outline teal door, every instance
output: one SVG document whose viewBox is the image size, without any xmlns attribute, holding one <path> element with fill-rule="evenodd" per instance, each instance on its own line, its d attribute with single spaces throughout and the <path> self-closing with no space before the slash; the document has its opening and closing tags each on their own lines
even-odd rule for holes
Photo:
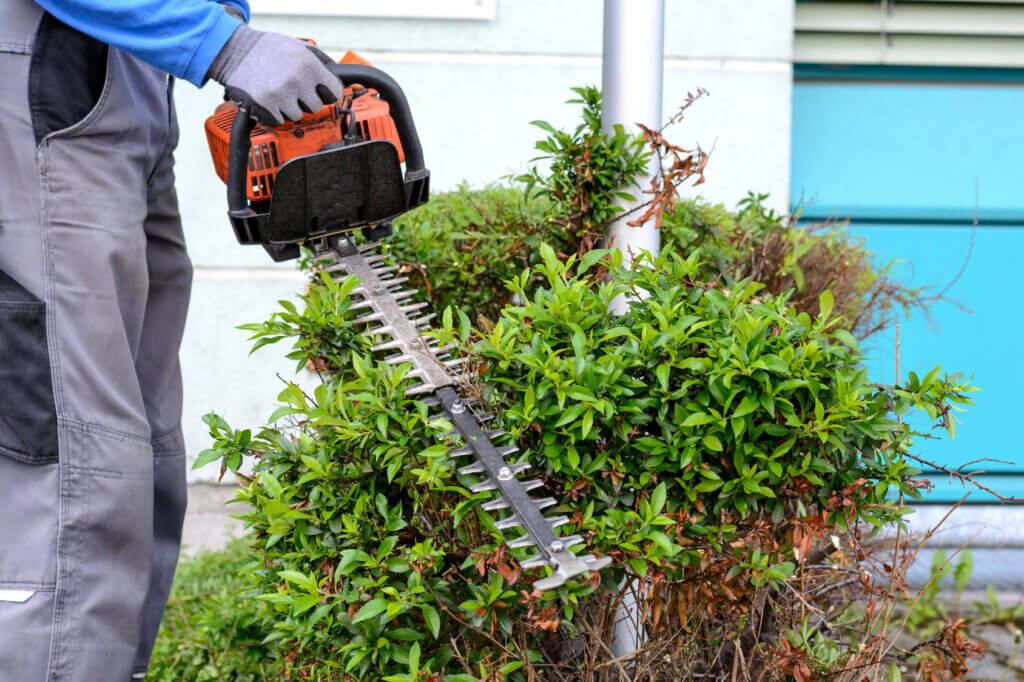
<svg viewBox="0 0 1024 682">
<path fill-rule="evenodd" d="M 793 99 L 791 199 L 806 220 L 849 219 L 854 232 L 867 238 L 868 246 L 884 261 L 896 259 L 895 272 L 910 284 L 927 286 L 951 300 L 933 306 L 928 320 L 919 314 L 901 323 L 900 363 L 904 379 L 908 371 L 924 372 L 936 365 L 971 376 L 983 392 L 974 394 L 976 405 L 962 415 L 955 440 L 919 441 L 916 454 L 952 469 L 983 457 L 1001 461 L 970 464 L 971 470 L 984 470 L 986 484 L 1007 495 L 1024 496 L 1024 447 L 1021 442 L 1024 330 L 1021 258 L 1024 254 L 1024 74 L 1010 71 L 797 67 Z M 865 346 L 874 378 L 889 383 L 896 379 L 895 329 L 874 336 Z M 944 476 L 934 476 L 933 501 L 960 499 L 964 490 Z M 992 501 L 977 493 L 969 499 L 974 502 Z"/>
</svg>

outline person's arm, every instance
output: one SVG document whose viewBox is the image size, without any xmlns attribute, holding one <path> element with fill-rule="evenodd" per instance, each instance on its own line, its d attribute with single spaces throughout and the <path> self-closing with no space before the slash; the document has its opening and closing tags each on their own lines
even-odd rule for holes
<svg viewBox="0 0 1024 682">
<path fill-rule="evenodd" d="M 210 65 L 242 22 L 217 2 L 209 0 L 35 0 L 38 4 L 58 19 L 86 34 L 118 48 L 162 70 L 200 86 L 205 82 Z M 225 0 L 241 11 L 244 17 L 248 16 L 248 4 L 243 0 Z"/>
<path fill-rule="evenodd" d="M 339 98 L 343 92 L 340 82 L 324 65 L 330 58 L 300 41 L 280 34 L 251 29 L 243 22 L 248 16 L 247 0 L 228 0 L 223 4 L 209 0 L 35 0 L 58 19 L 82 32 L 128 53 L 162 70 L 200 86 L 209 78 L 223 84 L 232 99 L 247 106 L 260 121 L 268 125 L 279 125 L 286 120 L 298 121 L 305 112 L 315 111 Z M 234 10 L 243 14 L 239 20 Z"/>
</svg>

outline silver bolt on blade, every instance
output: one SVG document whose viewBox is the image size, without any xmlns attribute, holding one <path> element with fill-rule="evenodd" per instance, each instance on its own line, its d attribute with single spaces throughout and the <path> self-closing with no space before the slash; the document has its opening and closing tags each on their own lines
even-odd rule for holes
<svg viewBox="0 0 1024 682">
<path fill-rule="evenodd" d="M 553 553 L 557 553 L 561 552 L 565 550 L 565 545 L 560 541 L 556 540 L 550 544 L 550 549 Z"/>
<path fill-rule="evenodd" d="M 457 400 L 451 405 L 451 410 L 453 414 L 460 414 L 465 412 L 466 408 L 465 404 L 461 400 Z"/>
<path fill-rule="evenodd" d="M 513 473 L 511 468 L 507 466 L 503 466 L 497 473 L 498 479 L 502 481 L 507 481 L 513 478 Z"/>
</svg>

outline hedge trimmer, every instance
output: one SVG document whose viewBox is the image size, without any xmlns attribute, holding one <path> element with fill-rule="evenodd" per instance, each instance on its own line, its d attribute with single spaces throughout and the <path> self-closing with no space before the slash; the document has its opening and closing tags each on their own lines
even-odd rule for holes
<svg viewBox="0 0 1024 682">
<path fill-rule="evenodd" d="M 372 352 L 388 352 L 386 363 L 412 365 L 407 375 L 417 382 L 405 392 L 439 406 L 454 428 L 447 436 L 462 442 L 448 452 L 451 458 L 468 462 L 456 470 L 461 475 L 482 475 L 470 492 L 495 491 L 497 496 L 482 506 L 487 511 L 508 510 L 496 524 L 499 530 L 521 529 L 521 533 L 506 542 L 509 548 L 534 547 L 537 553 L 521 562 L 523 569 L 549 566 L 554 574 L 533 584 L 541 591 L 557 588 L 570 579 L 609 566 L 611 558 L 574 554 L 570 548 L 584 543 L 581 535 L 558 536 L 555 529 L 569 521 L 566 516 L 545 517 L 542 510 L 556 504 L 555 498 L 534 498 L 529 492 L 544 485 L 542 480 L 523 481 L 517 477 L 531 465 L 507 460 L 518 448 L 495 444 L 506 431 L 486 429 L 487 416 L 478 416 L 459 394 L 452 372 L 463 360 L 449 357 L 451 348 L 421 334 L 435 314 L 422 311 L 429 304 L 412 300 L 416 291 L 402 287 L 408 278 L 400 275 L 398 266 L 384 264 L 377 248 L 391 233 L 391 219 L 428 201 L 429 173 L 404 93 L 393 79 L 349 53 L 340 63 L 327 66 L 344 83 L 349 83 L 341 100 L 294 122 L 273 129 L 257 125 L 248 108 L 226 101 L 206 122 L 207 137 L 217 173 L 228 186 L 229 217 L 240 244 L 261 244 L 276 262 L 298 257 L 300 244 L 310 248 L 332 277 L 351 276 L 358 278 L 353 308 L 363 311 L 355 320 L 369 336 L 386 339 L 372 346 Z"/>
</svg>

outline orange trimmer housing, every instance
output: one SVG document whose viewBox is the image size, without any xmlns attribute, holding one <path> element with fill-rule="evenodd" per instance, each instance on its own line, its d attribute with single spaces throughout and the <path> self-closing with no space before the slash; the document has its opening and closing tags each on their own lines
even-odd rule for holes
<svg viewBox="0 0 1024 682">
<path fill-rule="evenodd" d="M 357 84 L 347 87 L 341 100 L 337 103 L 325 106 L 317 112 L 305 115 L 300 121 L 273 128 L 255 125 L 250 135 L 251 145 L 248 165 L 247 194 L 250 201 L 268 201 L 271 197 L 278 168 L 290 159 L 320 151 L 329 145 L 342 142 L 347 136 L 352 141 L 385 140 L 392 143 L 398 151 L 400 163 L 405 160 L 398 132 L 390 114 L 390 105 L 373 89 L 367 89 Z M 207 138 L 216 172 L 223 182 L 227 182 L 231 127 L 239 108 L 234 102 L 224 102 L 205 122 Z"/>
</svg>

